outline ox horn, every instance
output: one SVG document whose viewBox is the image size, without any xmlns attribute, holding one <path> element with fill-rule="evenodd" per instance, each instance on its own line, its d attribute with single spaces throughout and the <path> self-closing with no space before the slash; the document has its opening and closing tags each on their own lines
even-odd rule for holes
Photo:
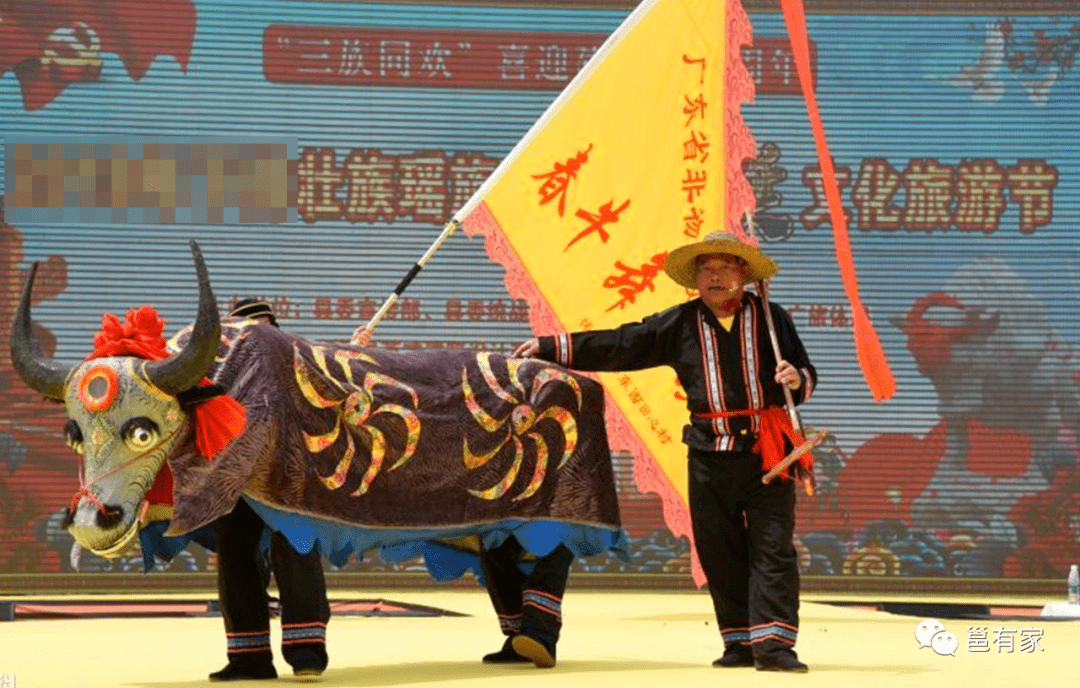
<svg viewBox="0 0 1080 688">
<path fill-rule="evenodd" d="M 41 355 L 41 348 L 32 332 L 31 302 L 33 285 L 39 264 L 35 262 L 30 268 L 12 329 L 11 342 L 11 360 L 14 368 L 26 384 L 32 389 L 52 399 L 63 400 L 65 383 L 73 366 L 61 363 Z"/>
<path fill-rule="evenodd" d="M 147 365 L 146 372 L 151 382 L 162 391 L 174 396 L 195 386 L 208 372 L 218 351 L 220 340 L 220 321 L 207 270 L 198 245 L 193 239 L 190 243 L 199 285 L 199 309 L 190 339 L 184 349 L 171 357 Z"/>
</svg>

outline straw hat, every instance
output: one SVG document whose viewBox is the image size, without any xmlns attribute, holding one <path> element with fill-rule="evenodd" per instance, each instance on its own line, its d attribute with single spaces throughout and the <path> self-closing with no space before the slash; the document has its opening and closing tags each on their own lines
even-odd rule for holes
<svg viewBox="0 0 1080 688">
<path fill-rule="evenodd" d="M 695 261 L 698 256 L 713 254 L 730 254 L 743 259 L 747 264 L 748 271 L 746 282 L 749 283 L 770 278 L 778 272 L 778 266 L 768 255 L 727 232 L 718 231 L 707 234 L 702 241 L 682 246 L 670 252 L 664 263 L 664 270 L 677 284 L 690 289 L 696 289 L 697 285 L 695 277 L 696 271 Z"/>
</svg>

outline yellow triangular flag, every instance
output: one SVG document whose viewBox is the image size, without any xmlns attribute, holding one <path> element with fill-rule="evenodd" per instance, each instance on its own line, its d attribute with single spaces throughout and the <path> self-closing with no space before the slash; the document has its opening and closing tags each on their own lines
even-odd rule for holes
<svg viewBox="0 0 1080 688">
<path fill-rule="evenodd" d="M 456 217 L 469 233 L 484 233 L 491 256 L 506 265 L 510 294 L 531 301 L 533 328 L 540 334 L 613 327 L 660 311 L 692 297 L 663 274 L 661 266 L 668 250 L 718 229 L 742 234 L 740 220 L 754 202 L 738 163 L 753 154 L 753 144 L 738 115 L 738 105 L 752 95 L 752 85 L 740 62 L 738 46 L 749 41 L 749 24 L 738 2 L 719 0 L 650 0 L 639 6 L 613 34 Z M 686 449 L 680 439 L 689 415 L 673 370 L 663 368 L 632 373 L 599 375 L 609 394 L 608 425 L 613 447 L 634 452 L 638 487 L 663 497 L 666 522 L 676 535 L 691 535 L 686 507 Z"/>
</svg>

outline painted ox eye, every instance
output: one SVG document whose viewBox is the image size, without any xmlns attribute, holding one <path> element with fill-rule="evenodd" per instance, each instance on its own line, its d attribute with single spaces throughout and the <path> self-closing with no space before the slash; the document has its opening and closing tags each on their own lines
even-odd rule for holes
<svg viewBox="0 0 1080 688">
<path fill-rule="evenodd" d="M 73 420 L 69 420 L 65 426 L 64 432 L 67 445 L 78 454 L 83 454 L 83 439 L 81 431 L 77 423 Z"/>
<path fill-rule="evenodd" d="M 158 426 L 150 419 L 142 417 L 126 420 L 120 431 L 121 436 L 129 448 L 136 451 L 146 450 L 158 441 L 159 433 Z"/>
</svg>

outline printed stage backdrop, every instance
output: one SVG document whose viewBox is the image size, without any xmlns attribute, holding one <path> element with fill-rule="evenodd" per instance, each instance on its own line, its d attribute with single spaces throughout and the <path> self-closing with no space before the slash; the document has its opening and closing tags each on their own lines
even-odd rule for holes
<svg viewBox="0 0 1080 688">
<path fill-rule="evenodd" d="M 757 196 L 759 241 L 782 265 L 772 297 L 790 310 L 822 377 L 803 421 L 832 433 L 817 457 L 819 493 L 800 502 L 799 541 L 805 574 L 1057 579 L 1080 558 L 1080 366 L 1073 352 L 1080 341 L 1080 128 L 1076 126 L 1080 16 L 1004 16 L 988 1 L 977 14 L 866 14 L 858 2 L 808 16 L 819 99 L 849 220 L 862 293 L 898 380 L 893 400 L 875 405 L 859 372 L 813 144 L 781 14 L 748 4 L 755 40 L 742 51 L 758 95 L 742 112 L 756 140 L 757 156 L 743 167 Z M 210 213 L 206 189 L 157 190 L 172 213 L 118 215 L 106 224 L 47 216 L 48 199 L 8 199 L 0 230 L 0 340 L 6 343 L 25 268 L 41 260 L 34 311 L 51 354 L 71 361 L 87 355 L 102 313 L 155 304 L 173 331 L 194 316 L 196 291 L 186 240 L 200 240 L 223 309 L 245 294 L 268 297 L 286 328 L 308 337 L 341 341 L 370 316 L 437 234 L 629 11 L 579 3 L 553 8 L 317 2 L 188 0 L 49 3 L 48 12 L 24 0 L 0 9 L 0 125 L 9 166 L 16 142 L 181 140 L 284 141 L 297 159 L 297 218 L 241 217 L 227 197 Z M 0 358 L 0 573 L 68 572 L 70 539 L 61 528 L 62 512 L 77 484 L 77 463 L 63 441 L 63 414 L 22 386 L 5 355 Z M 399 349 L 449 345 L 505 351 L 529 335 L 527 304 L 511 299 L 481 241 L 456 236 L 433 258 L 377 332 L 376 344 Z M 633 564 L 598 558 L 576 564 L 581 570 L 634 573 L 689 572 L 689 545 L 666 530 L 658 497 L 637 493 L 631 457 L 615 459 L 623 516 L 632 541 Z M 83 556 L 83 571 L 140 570 L 139 556 L 112 562 Z M 194 547 L 172 564 L 175 571 L 212 568 L 213 559 Z M 681 229 L 687 242 L 710 229 L 691 213 Z M 347 566 L 390 571 L 378 561 Z"/>
</svg>

